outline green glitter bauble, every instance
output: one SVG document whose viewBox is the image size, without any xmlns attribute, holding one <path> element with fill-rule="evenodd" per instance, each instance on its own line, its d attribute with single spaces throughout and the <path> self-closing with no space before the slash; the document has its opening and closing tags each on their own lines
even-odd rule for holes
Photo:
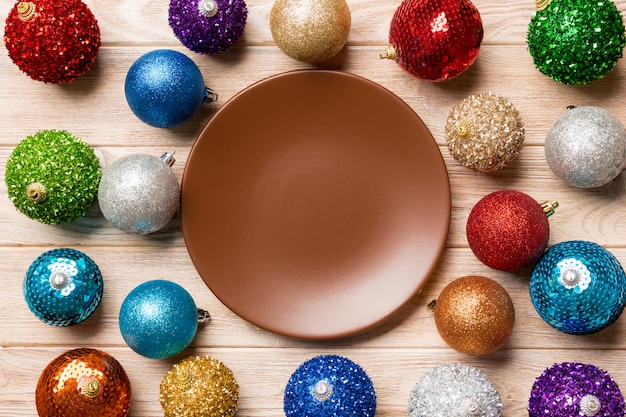
<svg viewBox="0 0 626 417">
<path fill-rule="evenodd" d="M 609 0 L 552 0 L 546 7 L 536 12 L 529 24 L 527 41 L 530 53 L 538 70 L 555 80 L 569 85 L 587 84 L 596 79 L 601 78 L 613 69 L 622 54 L 626 39 L 622 15 L 614 3 Z"/>
<path fill-rule="evenodd" d="M 101 170 L 99 161 L 93 150 L 84 142 L 65 131 L 45 130 L 23 139 L 13 151 L 7 162 L 5 179 L 9 197 L 18 210 L 35 220 L 48 224 L 62 224 L 70 222 L 82 215 L 94 204 L 101 176 Z"/>
</svg>

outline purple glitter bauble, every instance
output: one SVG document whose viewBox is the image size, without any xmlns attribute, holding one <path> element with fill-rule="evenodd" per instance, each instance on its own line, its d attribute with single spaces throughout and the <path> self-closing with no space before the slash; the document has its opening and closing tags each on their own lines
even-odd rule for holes
<svg viewBox="0 0 626 417">
<path fill-rule="evenodd" d="M 376 396 L 373 385 L 369 377 L 361 367 L 347 358 L 335 355 L 321 355 L 303 362 L 290 378 L 285 389 L 284 400 L 284 412 L 287 417 L 374 417 L 376 410 Z"/>
<path fill-rule="evenodd" d="M 528 408 L 529 417 L 542 417 L 546 416 L 555 417 L 623 417 L 625 412 L 624 399 L 617 384 L 607 372 L 589 364 L 564 362 L 553 366 L 542 373 L 536 380 L 531 391 Z"/>
<path fill-rule="evenodd" d="M 225 52 L 238 41 L 244 30 L 246 23 L 248 11 L 244 0 L 171 0 L 169 10 L 169 23 L 180 42 L 194 52 L 213 55 Z"/>
</svg>

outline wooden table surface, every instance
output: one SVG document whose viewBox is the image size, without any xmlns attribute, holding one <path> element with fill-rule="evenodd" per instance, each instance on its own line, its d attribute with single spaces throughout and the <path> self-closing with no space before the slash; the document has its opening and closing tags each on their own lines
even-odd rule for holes
<svg viewBox="0 0 626 417">
<path fill-rule="evenodd" d="M 35 387 L 41 371 L 55 356 L 75 347 L 97 347 L 116 357 L 128 372 L 133 391 L 131 417 L 163 415 L 159 401 L 159 383 L 172 364 L 188 354 L 213 355 L 232 369 L 240 386 L 239 416 L 283 416 L 282 401 L 286 381 L 301 362 L 319 354 L 340 354 L 360 364 L 373 380 L 378 400 L 377 416 L 406 416 L 411 387 L 430 368 L 453 360 L 481 368 L 499 388 L 506 417 L 525 416 L 529 392 L 536 377 L 555 362 L 572 361 L 591 363 L 608 371 L 626 390 L 626 321 L 622 319 L 600 333 L 587 336 L 566 335 L 551 328 L 537 315 L 528 296 L 529 269 L 516 273 L 497 272 L 480 263 L 468 247 L 464 228 L 470 209 L 483 196 L 499 189 L 517 189 L 540 201 L 551 199 L 561 203 L 556 215 L 551 217 L 550 244 L 575 239 L 595 241 L 610 250 L 621 262 L 626 262 L 626 179 L 622 175 L 606 186 L 589 190 L 570 188 L 549 170 L 542 145 L 549 125 L 572 104 L 604 107 L 626 123 L 626 62 L 620 61 L 613 72 L 587 86 L 563 86 L 536 71 L 525 42 L 527 25 L 535 10 L 532 1 L 475 0 L 483 20 L 485 35 L 478 59 L 466 73 L 445 83 L 428 83 L 412 78 L 391 61 L 378 59 L 387 44 L 389 24 L 399 1 L 348 0 L 352 15 L 352 27 L 346 48 L 330 61 L 314 66 L 296 61 L 283 54 L 274 44 L 269 27 L 270 0 L 248 0 L 249 17 L 243 38 L 230 52 L 219 56 L 200 56 L 185 49 L 174 36 L 167 22 L 168 2 L 144 0 L 85 0 L 100 23 L 103 44 L 93 69 L 71 84 L 59 86 L 32 81 L 11 62 L 3 45 L 0 55 L 0 225 L 0 281 L 0 416 L 35 416 Z M 160 232 L 146 236 L 126 234 L 110 225 L 95 206 L 82 218 L 63 226 L 43 225 L 24 216 L 8 200 L 3 168 L 14 147 L 25 137 L 43 129 L 66 129 L 101 151 L 107 164 L 129 153 L 157 154 L 176 149 L 177 163 L 172 167 L 180 179 L 192 144 L 204 125 L 229 98 L 254 82 L 285 71 L 305 68 L 333 69 L 358 74 L 384 86 L 410 105 L 428 126 L 439 145 L 449 173 L 452 195 L 452 217 L 446 248 L 435 271 L 421 293 L 389 321 L 363 334 L 328 342 L 296 341 L 252 326 L 225 307 L 204 284 L 187 255 L 177 216 Z M 174 129 L 154 129 L 135 118 L 125 100 L 123 86 L 128 67 L 144 52 L 163 47 L 184 52 L 198 64 L 208 85 L 219 93 L 219 102 L 204 107 L 188 124 Z M 141 282 L 156 278 L 176 281 L 190 292 L 198 305 L 212 312 L 212 322 L 199 330 L 192 345 L 177 357 L 164 360 L 147 359 L 133 352 L 123 341 L 118 326 L 118 312 L 125 295 Z M 425 307 L 450 281 L 468 274 L 484 275 L 500 282 L 512 296 L 516 312 L 516 326 L 508 342 L 498 352 L 480 357 L 465 356 L 449 348 L 438 335 L 432 313 Z M 458 164 L 448 153 L 442 132 L 450 107 L 469 95 L 490 91 L 508 98 L 521 113 L 526 125 L 525 147 L 513 164 L 494 174 L 476 174 Z M 79 325 L 68 328 L 51 327 L 39 321 L 28 309 L 21 290 L 26 269 L 40 253 L 56 247 L 73 247 L 86 253 L 98 263 L 106 282 L 105 296 L 94 315 Z M 0 0 L 0 10 L 8 15 L 13 0 Z M 617 4 L 624 11 L 626 2 Z"/>
</svg>

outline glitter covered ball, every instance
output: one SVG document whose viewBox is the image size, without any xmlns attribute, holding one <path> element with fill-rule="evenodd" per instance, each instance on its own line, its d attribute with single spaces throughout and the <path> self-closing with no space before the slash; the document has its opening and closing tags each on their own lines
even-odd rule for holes
<svg viewBox="0 0 626 417">
<path fill-rule="evenodd" d="M 483 29 L 481 17 L 476 7 L 468 0 L 404 0 L 396 10 L 391 22 L 389 36 L 390 45 L 380 57 L 395 60 L 400 67 L 412 75 L 422 80 L 436 82 L 454 78 L 469 68 L 477 58 L 483 37 Z"/>
<path fill-rule="evenodd" d="M 492 93 L 483 93 L 478 95 L 471 95 L 454 106 L 449 113 L 444 131 L 447 145 L 452 156 L 464 166 L 478 172 L 490 172 L 502 168 L 510 163 L 519 153 L 523 145 L 525 134 L 524 124 L 519 112 L 508 100 Z"/>
<path fill-rule="evenodd" d="M 590 188 L 597 187 L 607 184 L 617 177 L 623 170 L 626 159 L 626 130 L 620 121 L 608 111 L 597 107 L 585 106 L 570 109 L 561 115 L 550 128 L 546 136 L 544 149 L 547 162 L 551 170 L 559 177 L 569 185 L 581 188 Z"/>
<path fill-rule="evenodd" d="M 216 54 L 228 51 L 238 40 L 243 33 L 246 24 L 248 11 L 244 0 L 171 0 L 169 8 L 169 23 L 176 36 L 186 47 L 195 52 L 203 54 Z"/>
<path fill-rule="evenodd" d="M 625 409 L 624 399 L 616 382 L 607 372 L 590 364 L 563 362 L 554 365 L 543 372 L 534 383 L 530 395 L 528 406 L 529 417 L 624 417 Z"/>
<path fill-rule="evenodd" d="M 146 357 L 157 359 L 167 358 L 183 351 L 192 341 L 198 328 L 199 312 L 190 294 L 182 287 L 174 282 L 163 280 L 151 280 L 143 283 L 133 289 L 126 297 L 122 304 L 119 315 L 119 322 L 120 330 L 125 341 L 134 351 Z"/>
<path fill-rule="evenodd" d="M 409 401 L 409 417 L 502 417 L 502 404 L 500 396 L 496 388 L 486 375 L 477 368 L 460 363 L 448 363 L 434 368 L 423 375 L 413 388 Z"/>
<path fill-rule="evenodd" d="M 626 276 L 620 263 L 612 254 L 596 243 L 584 241 L 567 241 L 556 244 L 549 249 L 533 270 L 529 284 L 530 298 L 539 315 L 551 326 L 563 332 L 571 334 L 588 334 L 597 332 L 609 326 L 620 316 L 626 302 Z"/>
<path fill-rule="evenodd" d="M 10 57 L 21 70 L 33 79 L 47 83 L 63 83 L 70 82 L 87 72 L 95 61 L 101 43 L 98 23 L 89 8 L 81 0 L 34 0 L 16 2 L 6 21 L 4 40 Z"/>
<path fill-rule="evenodd" d="M 442 291 L 435 304 L 434 314 L 437 330 L 444 341 L 452 348 L 462 353 L 470 355 L 483 355 L 496 351 L 504 344 L 512 332 L 515 321 L 515 315 L 513 303 L 507 291 L 500 284 L 489 278 L 478 276 L 466 276 L 457 279 L 447 285 Z"/>
<path fill-rule="evenodd" d="M 120 363 L 112 356 L 102 351 L 89 348 L 72 349 L 62 354 L 49 363 L 41 374 L 36 387 L 36 405 L 39 417 L 126 417 L 129 411 L 131 402 L 131 385 L 126 373 Z"/>
<path fill-rule="evenodd" d="M 35 220 L 48 224 L 62 224 L 70 222 L 85 214 L 95 201 L 101 175 L 100 162 L 93 150 L 85 142 L 65 131 L 45 130 L 27 137 L 18 144 L 7 161 L 5 178 L 9 197 L 18 210 Z"/>
<path fill-rule="evenodd" d="M 613 69 L 621 57 L 626 41 L 625 29 L 621 13 L 612 1 L 564 0 L 537 0 L 538 9 L 529 24 L 527 38 L 528 48 L 537 69 L 542 73 L 561 83 L 573 85 L 589 83 L 594 80 L 601 78 Z"/>
<path fill-rule="evenodd" d="M 273 38 L 280 50 L 287 55 L 297 60 L 310 63 L 318 63 L 329 59 L 336 55 L 344 46 L 348 38 L 351 26 L 351 13 L 346 0 L 275 0 L 270 13 L 270 27 Z"/>
<path fill-rule="evenodd" d="M 285 388 L 284 401 L 284 411 L 287 417 L 374 417 L 376 410 L 376 396 L 372 382 L 369 377 L 360 366 L 347 358 L 335 355 L 321 355 L 303 362 L 290 378 Z"/>
<path fill-rule="evenodd" d="M 540 204 L 526 194 L 512 190 L 502 190 L 486 195 L 473 208 L 468 217 L 466 228 L 466 233 L 469 245 L 473 252 L 480 261 L 491 268 L 504 271 L 515 271 L 532 265 L 540 259 L 544 252 L 549 240 L 550 231 L 548 217 L 559 204 L 555 202 Z"/>
<path fill-rule="evenodd" d="M 166 417 L 233 417 L 236 413 L 238 405 L 239 387 L 231 370 L 217 359 L 199 356 L 190 356 L 173 365 L 162 380 L 160 386 L 160 401 Z"/>
<path fill-rule="evenodd" d="M 56 326 L 70 326 L 81 322 L 90 316 L 98 306 L 101 300 L 103 292 L 103 280 L 100 270 L 94 261 L 85 254 L 77 250 L 66 248 L 51 249 L 38 256 L 28 269 L 23 284 L 23 293 L 29 308 L 39 319 L 45 323 Z"/>
<path fill-rule="evenodd" d="M 98 195 L 99 206 L 106 219 L 119 229 L 129 233 L 146 234 L 156 232 L 167 224 L 177 212 L 180 198 L 180 187 L 176 176 L 170 167 L 174 162 L 172 155 L 166 153 L 160 158 L 152 155 L 142 154 L 133 154 L 125 156 L 115 161 L 104 170 L 99 186 Z"/>
<path fill-rule="evenodd" d="M 145 54 L 135 61 L 128 71 L 125 82 L 125 96 L 130 108 L 138 118 L 149 125 L 161 128 L 172 128 L 188 122 L 200 108 L 204 102 L 211 102 L 217 99 L 216 93 L 205 87 L 204 80 L 200 71 L 196 64 L 184 54 L 173 50 L 163 49 L 158 49 Z"/>
</svg>

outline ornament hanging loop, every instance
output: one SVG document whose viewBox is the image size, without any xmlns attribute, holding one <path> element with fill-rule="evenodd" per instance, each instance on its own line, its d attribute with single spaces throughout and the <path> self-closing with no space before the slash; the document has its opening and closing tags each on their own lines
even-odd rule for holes
<svg viewBox="0 0 626 417">
<path fill-rule="evenodd" d="M 397 56 L 397 52 L 394 46 L 392 45 L 391 45 L 386 48 L 384 52 L 380 54 L 380 59 L 385 59 L 396 60 Z"/>
<path fill-rule="evenodd" d="M 214 102 L 218 100 L 218 95 L 213 89 L 206 87 L 205 86 L 204 96 L 203 102 L 208 103 Z"/>
<path fill-rule="evenodd" d="M 546 215 L 546 217 L 549 217 L 555 213 L 555 209 L 558 208 L 559 204 L 557 201 L 548 202 L 550 201 L 546 201 L 541 204 L 543 210 Z"/>
</svg>

